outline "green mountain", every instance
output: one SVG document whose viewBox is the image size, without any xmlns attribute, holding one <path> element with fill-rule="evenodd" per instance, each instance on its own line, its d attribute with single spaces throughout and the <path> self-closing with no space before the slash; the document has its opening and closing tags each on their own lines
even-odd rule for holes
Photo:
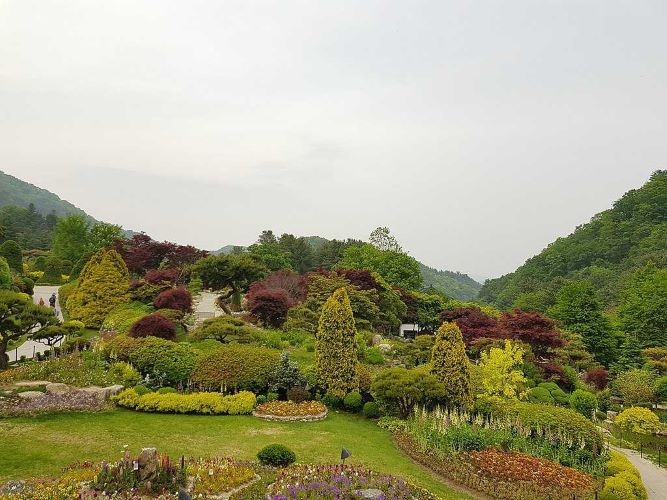
<svg viewBox="0 0 667 500">
<path fill-rule="evenodd" d="M 486 282 L 480 291 L 479 298 L 503 308 L 517 306 L 545 310 L 554 303 L 555 295 L 566 279 L 587 280 L 593 284 L 605 306 L 612 307 L 618 303 L 620 293 L 631 272 L 651 260 L 658 268 L 667 267 L 667 170 L 655 171 L 649 181 L 640 188 L 629 191 L 609 209 L 594 216 L 589 223 L 577 227 L 573 233 L 566 237 L 559 238 L 512 273 Z"/>
<path fill-rule="evenodd" d="M 55 194 L 0 171 L 0 208 L 5 206 L 12 205 L 27 208 L 32 204 L 36 211 L 44 215 L 54 212 L 56 216 L 61 217 L 67 215 L 82 215 L 92 220 L 95 220 L 79 208 L 67 201 L 63 200 Z"/>
</svg>

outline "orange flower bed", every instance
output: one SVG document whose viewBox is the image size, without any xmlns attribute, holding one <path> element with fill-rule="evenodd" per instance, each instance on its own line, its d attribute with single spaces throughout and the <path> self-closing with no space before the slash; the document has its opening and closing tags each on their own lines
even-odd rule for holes
<svg viewBox="0 0 667 500">
<path fill-rule="evenodd" d="M 480 473 L 495 479 L 509 482 L 524 481 L 537 483 L 546 486 L 553 486 L 567 490 L 583 492 L 592 492 L 595 487 L 593 477 L 576 470 L 547 460 L 516 452 L 508 453 L 492 448 L 488 448 L 484 450 L 469 453 L 473 463 Z"/>
<path fill-rule="evenodd" d="M 305 419 L 307 420 L 325 418 L 327 412 L 327 408 L 323 403 L 315 401 L 305 401 L 298 403 L 291 401 L 270 401 L 257 406 L 254 412 L 254 416 L 265 417 L 274 417 L 287 420 L 296 419 Z"/>
</svg>

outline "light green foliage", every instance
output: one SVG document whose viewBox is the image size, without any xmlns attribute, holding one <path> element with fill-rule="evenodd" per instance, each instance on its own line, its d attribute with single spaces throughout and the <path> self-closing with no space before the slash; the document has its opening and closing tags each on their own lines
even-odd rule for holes
<svg viewBox="0 0 667 500">
<path fill-rule="evenodd" d="M 523 362 L 524 350 L 506 339 L 504 348 L 492 347 L 489 351 L 481 353 L 481 358 L 478 368 L 480 380 L 484 395 L 491 396 L 498 396 L 513 399 L 525 399 L 526 395 L 525 385 L 527 381 L 520 368 Z"/>
<path fill-rule="evenodd" d="M 550 404 L 554 404 L 554 399 L 551 394 L 546 388 L 542 387 L 533 387 L 528 392 L 528 399 L 531 403 Z"/>
<path fill-rule="evenodd" d="M 634 369 L 619 374 L 613 385 L 627 405 L 635 405 L 640 403 L 653 401 L 655 395 L 654 380 L 654 376 L 650 373 L 646 371 L 638 369 Z"/>
<path fill-rule="evenodd" d="M 12 282 L 12 277 L 11 273 L 10 268 L 7 261 L 4 257 L 0 257 L 0 289 L 9 289 Z"/>
<path fill-rule="evenodd" d="M 641 352 L 647 361 L 647 368 L 652 371 L 654 371 L 661 375 L 667 375 L 667 347 L 654 347 L 645 349 Z"/>
<path fill-rule="evenodd" d="M 371 392 L 375 400 L 384 406 L 389 412 L 398 414 L 403 418 L 408 417 L 416 405 L 423 405 L 432 406 L 445 396 L 445 386 L 433 375 L 423 368 L 409 369 L 397 367 L 383 370 L 376 375 L 371 387 Z"/>
<path fill-rule="evenodd" d="M 89 223 L 84 216 L 78 215 L 69 215 L 69 216 L 59 219 L 55 228 L 52 249 L 53 254 L 61 259 L 76 262 L 83 256 L 86 251 L 88 240 Z"/>
<path fill-rule="evenodd" d="M 667 268 L 658 269 L 652 262 L 634 273 L 626 286 L 619 309 L 619 315 L 623 331 L 637 339 L 640 347 L 667 346 Z"/>
<path fill-rule="evenodd" d="M 166 413 L 189 413 L 211 415 L 240 415 L 252 413 L 256 402 L 255 395 L 247 391 L 242 391 L 233 395 L 223 395 L 219 393 L 201 392 L 187 394 L 171 393 L 148 393 L 140 396 L 134 389 L 127 389 L 112 398 L 118 405 L 140 411 Z"/>
<path fill-rule="evenodd" d="M 356 412 L 360 410 L 363 402 L 361 394 L 357 390 L 346 395 L 343 401 L 345 408 L 351 411 Z"/>
<path fill-rule="evenodd" d="M 561 322 L 564 327 L 581 335 L 588 351 L 594 354 L 596 361 L 607 365 L 614 359 L 615 343 L 610 324 L 602 313 L 602 306 L 597 297 L 596 291 L 592 283 L 587 281 L 570 281 L 562 286 L 557 295 L 555 305 L 549 309 L 548 314 Z"/>
<path fill-rule="evenodd" d="M 554 401 L 556 405 L 564 406 L 568 406 L 570 401 L 570 395 L 566 393 L 554 382 L 543 382 L 538 385 L 538 387 L 548 390 Z"/>
<path fill-rule="evenodd" d="M 340 288 L 329 297 L 323 307 L 318 326 L 316 350 L 316 364 L 319 383 L 325 391 L 330 392 L 342 398 L 348 393 L 359 389 L 359 382 L 356 371 L 357 359 L 357 352 L 355 339 L 356 331 L 353 313 L 349 298 L 345 288 Z"/>
<path fill-rule="evenodd" d="M 592 393 L 581 389 L 577 389 L 570 395 L 570 407 L 587 418 L 592 418 L 597 407 L 597 397 Z"/>
<path fill-rule="evenodd" d="M 639 407 L 632 407 L 626 409 L 617 415 L 614 421 L 621 429 L 639 434 L 649 434 L 657 432 L 661 429 L 660 419 L 657 415 L 647 408 Z"/>
<path fill-rule="evenodd" d="M 8 240 L 0 244 L 0 256 L 5 258 L 11 270 L 17 273 L 22 273 L 23 271 L 22 249 L 18 243 L 12 240 Z"/>
<path fill-rule="evenodd" d="M 121 384 L 126 387 L 132 387 L 138 384 L 142 380 L 141 375 L 131 364 L 124 362 L 116 362 L 111 365 L 110 370 L 111 376 L 120 381 Z"/>
<path fill-rule="evenodd" d="M 233 316 L 224 315 L 205 320 L 202 324 L 192 332 L 191 336 L 193 340 L 201 340 L 210 339 L 225 343 L 234 342 L 245 343 L 249 342 L 254 331 L 258 329 L 251 326 L 241 319 Z"/>
<path fill-rule="evenodd" d="M 103 322 L 101 327 L 101 331 L 110 332 L 115 332 L 125 334 L 129 333 L 131 326 L 138 320 L 150 314 L 154 310 L 149 306 L 140 302 L 130 302 L 132 303 L 120 304 L 108 313 Z"/>
<path fill-rule="evenodd" d="M 614 476 L 605 479 L 604 487 L 599 496 L 600 500 L 637 500 L 631 484 L 621 477 Z"/>
<path fill-rule="evenodd" d="M 104 248 L 108 247 L 117 240 L 122 238 L 123 235 L 121 226 L 107 223 L 100 222 L 92 226 L 87 237 L 86 253 L 92 254 Z"/>
<path fill-rule="evenodd" d="M 257 243 L 248 247 L 248 251 L 259 258 L 270 271 L 276 271 L 286 269 L 292 270 L 291 254 L 276 242 L 272 243 Z"/>
<path fill-rule="evenodd" d="M 456 324 L 446 322 L 438 329 L 432 353 L 432 372 L 438 380 L 444 384 L 445 390 L 443 400 L 449 407 L 471 407 L 473 401 L 470 371 L 470 363 L 466 354 L 461 332 Z"/>
<path fill-rule="evenodd" d="M 144 375 L 148 375 L 152 381 L 160 385 L 176 386 L 185 384 L 189 379 L 195 368 L 199 357 L 196 351 L 189 345 L 185 343 L 178 343 L 154 337 L 132 339 L 128 343 L 129 349 L 125 349 L 125 355 L 118 358 L 128 360 Z"/>
<path fill-rule="evenodd" d="M 419 264 L 413 257 L 401 252 L 381 250 L 370 244 L 359 246 L 351 246 L 346 249 L 343 258 L 339 263 L 339 267 L 357 269 L 366 269 L 376 272 L 391 284 L 407 290 L 418 290 L 422 284 L 422 279 Z"/>
<path fill-rule="evenodd" d="M 114 250 L 101 250 L 94 254 L 85 266 L 79 278 L 76 289 L 67 300 L 67 308 L 71 318 L 83 321 L 89 327 L 100 327 L 108 313 L 119 305 L 129 301 L 129 275 L 128 270 L 121 256 Z"/>
</svg>

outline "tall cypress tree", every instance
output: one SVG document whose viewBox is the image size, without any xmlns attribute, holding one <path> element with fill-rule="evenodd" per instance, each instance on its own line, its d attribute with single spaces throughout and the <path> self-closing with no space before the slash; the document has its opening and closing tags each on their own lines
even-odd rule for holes
<svg viewBox="0 0 667 500">
<path fill-rule="evenodd" d="M 89 327 L 99 327 L 107 315 L 114 307 L 129 301 L 129 275 L 127 267 L 121 256 L 114 250 L 103 249 L 94 254 L 84 267 L 79 278 L 76 288 L 67 301 L 67 306 L 71 319 L 79 320 Z"/>
<path fill-rule="evenodd" d="M 357 363 L 357 352 L 355 339 L 356 329 L 352 310 L 349 298 L 345 288 L 339 288 L 328 298 L 322 309 L 317 333 L 316 354 L 316 365 L 319 382 L 326 391 L 342 398 L 350 392 L 359 390 L 359 383 L 356 369 Z"/>
<path fill-rule="evenodd" d="M 444 322 L 438 330 L 432 352 L 432 372 L 445 386 L 445 394 L 444 399 L 448 407 L 470 407 L 473 402 L 470 374 L 470 363 L 465 351 L 465 347 L 459 327 L 454 323 Z"/>
</svg>

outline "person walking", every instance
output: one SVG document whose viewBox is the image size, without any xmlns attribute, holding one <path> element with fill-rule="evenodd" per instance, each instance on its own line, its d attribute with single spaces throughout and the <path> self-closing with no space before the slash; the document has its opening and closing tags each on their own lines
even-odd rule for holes
<svg viewBox="0 0 667 500">
<path fill-rule="evenodd" d="M 45 306 L 45 302 L 42 296 L 39 301 L 39 306 L 40 306 L 44 307 Z"/>
<path fill-rule="evenodd" d="M 49 303 L 51 308 L 55 308 L 56 306 L 56 299 L 57 301 L 56 295 L 54 292 L 49 299 Z"/>
</svg>

